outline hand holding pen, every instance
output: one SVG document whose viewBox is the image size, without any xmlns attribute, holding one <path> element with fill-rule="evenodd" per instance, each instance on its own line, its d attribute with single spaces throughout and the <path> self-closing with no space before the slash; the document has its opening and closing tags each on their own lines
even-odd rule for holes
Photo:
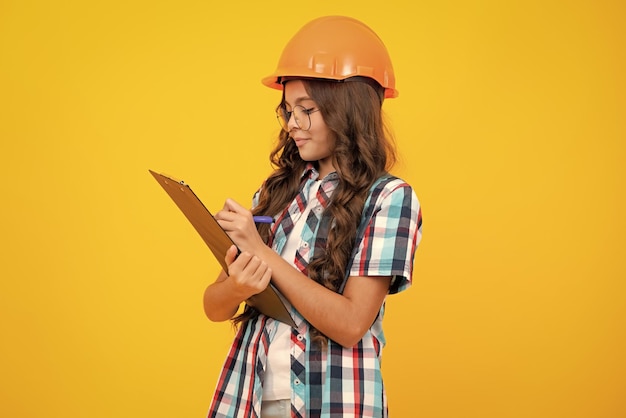
<svg viewBox="0 0 626 418">
<path fill-rule="evenodd" d="M 227 199 L 222 210 L 215 214 L 215 218 L 222 227 L 241 251 L 248 251 L 254 254 L 266 246 L 259 234 L 256 225 L 258 223 L 273 223 L 272 216 L 257 216 L 253 217 L 249 210 L 231 199 Z"/>
</svg>

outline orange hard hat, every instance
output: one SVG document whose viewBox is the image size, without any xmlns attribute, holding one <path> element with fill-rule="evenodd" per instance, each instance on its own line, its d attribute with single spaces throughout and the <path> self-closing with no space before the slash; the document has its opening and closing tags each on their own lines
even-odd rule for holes
<svg viewBox="0 0 626 418">
<path fill-rule="evenodd" d="M 291 39 L 285 47 L 279 60 L 277 68 L 272 74 L 262 79 L 262 84 L 282 91 L 284 78 L 289 77 L 316 78 L 342 81 L 352 77 L 366 77 L 374 80 L 384 88 L 386 98 L 398 97 L 398 92 L 395 88 L 395 77 L 391 61 L 387 50 L 381 39 L 365 24 L 353 18 L 342 16 L 325 16 L 311 21 L 303 26 Z"/>
</svg>

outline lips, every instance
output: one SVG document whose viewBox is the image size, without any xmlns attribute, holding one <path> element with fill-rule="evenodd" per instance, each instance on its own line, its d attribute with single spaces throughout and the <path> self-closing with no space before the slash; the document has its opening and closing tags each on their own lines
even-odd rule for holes
<svg viewBox="0 0 626 418">
<path fill-rule="evenodd" d="M 308 138 L 293 138 L 294 142 L 298 148 L 304 144 L 308 141 Z"/>
</svg>

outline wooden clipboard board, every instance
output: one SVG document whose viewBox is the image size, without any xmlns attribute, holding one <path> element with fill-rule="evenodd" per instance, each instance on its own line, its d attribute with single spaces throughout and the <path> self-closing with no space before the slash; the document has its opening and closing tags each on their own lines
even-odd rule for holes
<svg viewBox="0 0 626 418">
<path fill-rule="evenodd" d="M 194 193 L 189 185 L 165 175 L 148 170 L 176 204 L 199 234 L 211 251 L 224 270 L 228 271 L 224 259 L 227 251 L 234 243 L 220 226 L 211 213 Z M 271 284 L 263 291 L 249 299 L 245 302 L 262 313 L 296 328 L 294 321 L 279 296 L 278 290 Z"/>
</svg>

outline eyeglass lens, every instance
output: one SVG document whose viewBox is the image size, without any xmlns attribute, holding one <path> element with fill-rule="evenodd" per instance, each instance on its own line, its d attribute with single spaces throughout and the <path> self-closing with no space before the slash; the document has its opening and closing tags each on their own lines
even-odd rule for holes
<svg viewBox="0 0 626 418">
<path fill-rule="evenodd" d="M 306 108 L 300 105 L 296 105 L 291 112 L 286 110 L 286 108 L 282 106 L 277 109 L 277 118 L 281 126 L 284 130 L 288 132 L 289 130 L 288 124 L 292 114 L 298 127 L 302 130 L 306 131 L 310 129 L 311 125 L 310 115 Z"/>
</svg>

